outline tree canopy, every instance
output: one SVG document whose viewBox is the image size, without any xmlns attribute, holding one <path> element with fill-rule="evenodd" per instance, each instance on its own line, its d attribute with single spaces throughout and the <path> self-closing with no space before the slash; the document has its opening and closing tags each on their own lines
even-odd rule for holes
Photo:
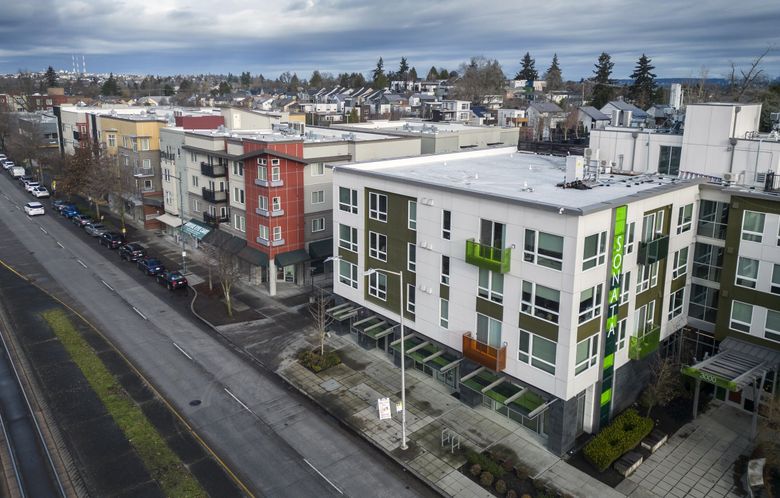
<svg viewBox="0 0 780 498">
<path fill-rule="evenodd" d="M 372 72 L 372 84 L 375 89 L 382 89 L 388 87 L 388 81 L 384 71 L 384 64 L 383 59 L 384 58 L 380 57 L 375 68 Z"/>
<path fill-rule="evenodd" d="M 52 66 L 48 66 L 48 68 L 44 76 L 44 80 L 48 88 L 49 87 L 56 87 L 58 80 L 57 75 L 55 71 Z"/>
<path fill-rule="evenodd" d="M 611 60 L 611 56 L 605 52 L 601 53 L 595 66 L 593 82 L 595 83 L 592 94 L 591 105 L 599 109 L 613 99 L 613 90 L 612 86 L 613 82 L 611 76 L 614 64 Z"/>
<path fill-rule="evenodd" d="M 544 77 L 547 85 L 547 90 L 559 90 L 563 88 L 562 73 L 559 64 L 558 58 L 556 52 L 553 57 L 551 65 L 547 70 Z"/>
<path fill-rule="evenodd" d="M 629 94 L 635 105 L 642 109 L 646 109 L 652 104 L 657 94 L 657 88 L 655 82 L 656 75 L 652 71 L 655 67 L 651 64 L 651 60 L 644 54 L 641 55 L 630 78 L 634 81 L 629 88 Z"/>
<path fill-rule="evenodd" d="M 468 62 L 461 65 L 460 72 L 461 78 L 455 83 L 455 93 L 458 98 L 475 102 L 479 102 L 483 96 L 502 93 L 504 86 L 505 76 L 498 61 L 494 59 L 487 59 L 484 57 L 480 56 L 478 57 L 472 57 Z"/>
<path fill-rule="evenodd" d="M 105 96 L 116 96 L 120 94 L 119 86 L 112 72 L 109 77 L 103 84 L 101 88 L 101 94 Z"/>
<path fill-rule="evenodd" d="M 535 59 L 531 58 L 530 53 L 526 52 L 521 62 L 521 69 L 516 75 L 514 79 L 517 80 L 538 80 L 538 73 L 535 67 Z"/>
</svg>

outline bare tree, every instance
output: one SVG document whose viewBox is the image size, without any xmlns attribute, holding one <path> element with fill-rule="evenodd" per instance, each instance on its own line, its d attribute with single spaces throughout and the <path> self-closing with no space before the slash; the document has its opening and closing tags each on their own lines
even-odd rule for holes
<svg viewBox="0 0 780 498">
<path fill-rule="evenodd" d="M 315 328 L 318 334 L 320 353 L 320 357 L 324 356 L 324 347 L 327 329 L 328 325 L 333 321 L 332 317 L 328 315 L 327 311 L 328 307 L 331 302 L 331 297 L 327 295 L 320 289 L 314 300 L 309 306 L 309 312 L 314 322 Z"/>
<path fill-rule="evenodd" d="M 770 396 L 765 405 L 766 410 L 763 411 L 757 436 L 757 440 L 762 449 L 768 464 L 772 467 L 776 468 L 780 467 L 780 396 Z"/>
<path fill-rule="evenodd" d="M 671 357 L 663 358 L 659 356 L 649 367 L 651 375 L 651 380 L 640 396 L 640 402 L 647 410 L 648 417 L 653 407 L 658 406 L 664 407 L 670 402 L 682 393 L 682 388 L 680 368 L 679 364 Z"/>
<path fill-rule="evenodd" d="M 564 140 L 568 140 L 568 135 L 569 131 L 574 131 L 577 138 L 579 138 L 579 109 L 575 106 L 571 106 L 567 114 L 563 124 L 563 128 Z"/>
<path fill-rule="evenodd" d="M 213 291 L 213 276 L 218 281 L 222 291 L 226 306 L 228 316 L 233 317 L 232 302 L 232 289 L 242 275 L 242 271 L 237 257 L 233 254 L 219 247 L 209 244 L 204 244 L 203 249 L 206 254 L 207 263 L 209 274 L 209 288 Z"/>
<path fill-rule="evenodd" d="M 764 72 L 763 68 L 760 67 L 763 60 L 770 51 L 772 47 L 769 47 L 752 61 L 747 71 L 738 68 L 734 62 L 730 62 L 730 72 L 727 77 L 728 82 L 732 97 L 737 101 L 740 101 L 746 92 L 754 85 Z"/>
</svg>

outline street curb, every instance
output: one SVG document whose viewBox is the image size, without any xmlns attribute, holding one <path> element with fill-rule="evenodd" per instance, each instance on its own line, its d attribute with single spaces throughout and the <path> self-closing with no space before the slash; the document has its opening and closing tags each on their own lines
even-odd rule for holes
<svg viewBox="0 0 780 498">
<path fill-rule="evenodd" d="M 314 398 L 307 392 L 297 386 L 284 376 L 275 371 L 270 369 L 260 360 L 233 342 L 216 328 L 216 326 L 198 314 L 195 310 L 195 302 L 199 296 L 197 290 L 192 287 L 191 288 L 195 294 L 190 304 L 190 308 L 193 315 L 207 325 L 218 335 L 227 342 L 235 349 L 239 351 L 244 355 L 264 368 L 267 372 L 271 373 L 281 380 L 285 385 L 294 389 L 299 393 L 314 403 L 324 411 L 340 425 L 370 444 L 374 448 L 380 451 L 389 458 L 394 461 L 407 471 L 440 495 L 444 497 L 451 496 L 445 492 L 434 483 L 381 446 L 377 444 L 362 433 L 336 415 L 327 407 Z"/>
</svg>

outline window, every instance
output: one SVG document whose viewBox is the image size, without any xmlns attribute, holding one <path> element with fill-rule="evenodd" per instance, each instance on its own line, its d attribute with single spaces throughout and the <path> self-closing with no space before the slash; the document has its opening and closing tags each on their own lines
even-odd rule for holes
<svg viewBox="0 0 780 498">
<path fill-rule="evenodd" d="M 556 350 L 557 346 L 556 342 L 547 339 L 520 329 L 519 342 L 518 360 L 529 364 L 546 372 L 553 374 L 555 373 Z"/>
<path fill-rule="evenodd" d="M 502 303 L 503 299 L 503 290 L 504 278 L 502 274 L 483 269 L 479 269 L 478 294 L 481 297 L 497 303 Z"/>
<path fill-rule="evenodd" d="M 318 190 L 320 191 L 315 191 L 311 192 L 311 203 L 313 204 L 317 204 L 324 203 L 324 190 Z"/>
<path fill-rule="evenodd" d="M 683 248 L 675 252 L 674 256 L 672 278 L 675 279 L 685 275 L 687 271 L 688 247 L 683 247 Z"/>
<path fill-rule="evenodd" d="M 408 201 L 408 228 L 411 230 L 416 230 L 417 224 L 417 201 Z"/>
<path fill-rule="evenodd" d="M 497 348 L 501 346 L 501 336 L 502 326 L 501 322 L 482 314 L 477 313 L 477 340 L 482 343 Z"/>
<path fill-rule="evenodd" d="M 696 284 L 692 284 L 688 312 L 689 317 L 712 323 L 715 323 L 717 317 L 719 293 L 718 289 L 713 288 Z"/>
<path fill-rule="evenodd" d="M 263 225 L 259 225 L 259 234 L 258 236 L 260 239 L 269 240 L 269 230 L 267 226 Z"/>
<path fill-rule="evenodd" d="M 369 275 L 369 295 L 382 300 L 386 300 L 387 294 L 387 278 L 386 274 L 378 272 L 374 272 Z"/>
<path fill-rule="evenodd" d="M 685 289 L 684 287 L 672 293 L 670 298 L 668 319 L 670 320 L 678 316 L 682 313 L 684 300 Z"/>
<path fill-rule="evenodd" d="M 732 305 L 730 325 L 731 329 L 749 333 L 751 328 L 753 307 L 752 305 L 736 301 L 732 301 Z"/>
<path fill-rule="evenodd" d="M 660 146 L 658 170 L 659 174 L 663 174 L 667 175 L 676 176 L 679 174 L 681 150 L 681 147 L 667 146 Z"/>
<path fill-rule="evenodd" d="M 234 176 L 243 176 L 244 172 L 243 171 L 243 162 L 241 161 L 233 161 L 232 166 L 232 171 Z"/>
<path fill-rule="evenodd" d="M 686 232 L 690 230 L 692 225 L 692 217 L 693 203 L 687 205 L 679 207 L 677 226 L 676 233 L 679 234 Z"/>
<path fill-rule="evenodd" d="M 742 233 L 742 240 L 762 243 L 762 237 L 764 229 L 765 214 L 751 211 L 745 211 L 743 216 Z"/>
<path fill-rule="evenodd" d="M 723 254 L 724 248 L 713 245 L 696 242 L 694 249 L 694 254 L 692 268 L 692 276 L 695 277 L 719 283 L 723 264 Z"/>
<path fill-rule="evenodd" d="M 578 323 L 584 323 L 590 320 L 601 316 L 602 300 L 602 294 L 603 284 L 599 284 L 591 288 L 585 290 L 581 292 L 579 308 L 579 316 Z"/>
<path fill-rule="evenodd" d="M 129 140 L 131 144 L 132 148 L 133 151 L 136 152 L 138 151 L 138 144 L 137 139 L 133 138 L 130 138 Z"/>
<path fill-rule="evenodd" d="M 273 227 L 273 240 L 276 241 L 281 241 L 282 239 L 282 227 L 280 226 L 277 226 Z"/>
<path fill-rule="evenodd" d="M 277 196 L 273 197 L 272 198 L 272 211 L 281 211 L 281 198 Z"/>
<path fill-rule="evenodd" d="M 371 231 L 369 234 L 369 256 L 380 261 L 387 261 L 387 235 L 382 234 Z"/>
<path fill-rule="evenodd" d="M 142 151 L 146 151 L 150 150 L 150 139 L 148 138 L 142 138 L 141 141 L 141 149 Z"/>
<path fill-rule="evenodd" d="M 112 134 L 108 134 L 107 136 L 108 146 L 114 148 L 112 147 L 116 147 L 116 135 Z"/>
<path fill-rule="evenodd" d="M 738 260 L 736 274 L 736 285 L 756 289 L 759 269 L 759 261 L 757 260 L 743 257 L 739 257 Z"/>
<path fill-rule="evenodd" d="M 604 264 L 606 260 L 607 232 L 605 231 L 598 234 L 591 235 L 585 238 L 582 270 L 587 270 L 595 267 Z"/>
<path fill-rule="evenodd" d="M 369 218 L 383 222 L 387 222 L 387 196 L 383 194 L 379 194 L 374 192 L 369 192 Z"/>
<path fill-rule="evenodd" d="M 449 304 L 448 300 L 441 298 L 440 301 L 439 312 L 440 310 L 440 326 L 446 329 L 448 328 L 449 312 L 448 313 Z"/>
<path fill-rule="evenodd" d="M 651 301 L 639 308 L 635 312 L 635 335 L 640 338 L 653 330 L 655 326 L 655 307 L 656 301 Z"/>
<path fill-rule="evenodd" d="M 410 284 L 407 284 L 407 299 L 406 308 L 407 312 L 411 313 L 415 313 L 416 305 L 416 287 Z"/>
<path fill-rule="evenodd" d="M 441 274 L 440 283 L 444 285 L 449 286 L 450 280 L 450 257 L 442 254 L 441 259 Z"/>
<path fill-rule="evenodd" d="M 166 168 L 164 170 L 163 168 L 162 178 L 164 181 L 169 182 L 171 181 L 170 169 Z"/>
<path fill-rule="evenodd" d="M 704 236 L 723 240 L 725 238 L 728 220 L 729 206 L 727 203 L 714 201 L 702 200 L 699 207 L 697 234 Z"/>
<path fill-rule="evenodd" d="M 234 201 L 240 204 L 244 204 L 245 200 L 244 195 L 244 190 L 239 188 L 240 187 L 234 187 L 233 196 Z"/>
<path fill-rule="evenodd" d="M 525 232 L 524 255 L 524 260 L 545 267 L 560 271 L 562 268 L 563 246 L 563 237 L 533 230 L 526 229 Z"/>
<path fill-rule="evenodd" d="M 142 164 L 142 169 L 148 170 L 151 169 L 151 159 L 143 159 Z"/>
<path fill-rule="evenodd" d="M 234 214 L 234 228 L 239 231 L 241 232 L 245 232 L 246 231 L 245 222 L 245 217 L 237 214 Z"/>
<path fill-rule="evenodd" d="M 774 341 L 780 342 L 780 313 L 776 311 L 771 310 L 767 310 L 767 314 L 766 318 L 764 336 L 767 339 Z"/>
<path fill-rule="evenodd" d="M 260 195 L 259 197 L 258 195 L 258 207 L 259 209 L 267 212 L 268 210 L 268 200 L 267 196 Z"/>
<path fill-rule="evenodd" d="M 412 272 L 416 272 L 416 245 L 412 243 L 407 243 L 407 267 L 408 271 Z"/>
<path fill-rule="evenodd" d="M 197 154 L 193 152 L 191 152 L 190 158 L 191 162 L 197 162 Z M 123 140 L 125 140 L 125 137 L 123 137 Z M 125 142 L 125 146 L 126 148 L 126 144 Z"/>
<path fill-rule="evenodd" d="M 280 167 L 276 166 L 272 166 L 271 171 L 271 181 L 275 182 L 279 182 L 281 180 L 280 173 Z"/>
<path fill-rule="evenodd" d="M 630 294 L 631 276 L 631 272 L 626 272 L 622 275 L 621 282 L 621 287 L 620 306 L 629 302 Z"/>
<path fill-rule="evenodd" d="M 627 319 L 623 319 L 618 322 L 618 329 L 616 346 L 616 350 L 621 350 L 625 347 L 627 334 L 626 335 L 627 327 Z"/>
<path fill-rule="evenodd" d="M 311 165 L 311 176 L 323 176 L 324 174 L 324 165 L 321 163 L 314 163 L 312 164 Z"/>
<path fill-rule="evenodd" d="M 311 233 L 323 231 L 325 230 L 325 218 L 323 217 L 321 218 L 313 219 L 311 222 Z"/>
<path fill-rule="evenodd" d="M 358 270 L 357 265 L 351 263 L 345 260 L 341 259 L 339 262 L 339 279 L 340 283 L 344 284 L 353 288 L 356 289 L 358 288 Z"/>
<path fill-rule="evenodd" d="M 770 289 L 771 293 L 780 294 L 780 265 L 774 263 Z"/>
<path fill-rule="evenodd" d="M 576 347 L 575 372 L 575 376 L 585 371 L 598 363 L 598 333 L 578 343 Z"/>
<path fill-rule="evenodd" d="M 258 180 L 265 181 L 267 181 L 267 170 L 266 166 L 262 165 L 257 167 L 257 174 Z"/>
<path fill-rule="evenodd" d="M 192 178 L 192 186 L 197 188 L 199 185 L 199 178 L 197 175 L 193 175 Z"/>
<path fill-rule="evenodd" d="M 447 210 L 443 210 L 442 215 L 442 238 L 446 240 L 450 240 L 451 236 L 451 212 Z"/>
<path fill-rule="evenodd" d="M 662 210 L 645 215 L 643 219 L 643 223 L 642 242 L 648 242 L 654 240 L 658 234 L 663 233 L 664 211 Z"/>
<path fill-rule="evenodd" d="M 643 292 L 656 285 L 658 280 L 659 263 L 655 263 L 650 265 L 638 265 L 638 278 L 636 288 L 636 293 L 638 294 Z"/>
<path fill-rule="evenodd" d="M 199 206 L 200 204 L 198 200 L 193 200 L 193 211 L 197 212 L 201 211 L 200 210 Z"/>
<path fill-rule="evenodd" d="M 339 247 L 354 252 L 358 252 L 358 240 L 357 229 L 340 223 L 339 228 Z"/>
<path fill-rule="evenodd" d="M 635 237 L 635 222 L 631 222 L 628 226 L 625 248 L 625 254 L 629 254 L 633 252 Z"/>
<path fill-rule="evenodd" d="M 152 180 L 144 180 L 144 184 L 143 189 L 145 191 L 149 191 L 153 189 L 153 185 Z"/>
<path fill-rule="evenodd" d="M 279 166 L 280 164 L 280 159 L 276 158 L 272 159 L 271 160 L 271 165 L 274 166 Z"/>
<path fill-rule="evenodd" d="M 560 296 L 559 291 L 527 281 L 523 281 L 521 304 L 521 311 L 525 313 L 552 323 L 558 323 L 559 316 Z"/>
<path fill-rule="evenodd" d="M 264 166 L 267 165 L 267 161 L 266 158 L 258 158 L 257 160 L 257 164 L 260 165 Z"/>
<path fill-rule="evenodd" d="M 345 187 L 339 187 L 339 209 L 343 211 L 350 212 L 354 214 L 358 214 L 358 194 L 357 190 L 350 189 Z"/>
</svg>

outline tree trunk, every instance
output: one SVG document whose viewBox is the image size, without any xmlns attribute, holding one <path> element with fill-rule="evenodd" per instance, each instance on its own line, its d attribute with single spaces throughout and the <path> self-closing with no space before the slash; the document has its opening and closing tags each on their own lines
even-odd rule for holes
<svg viewBox="0 0 780 498">
<path fill-rule="evenodd" d="M 228 317 L 232 317 L 232 304 L 230 290 L 226 289 L 223 288 Z"/>
<path fill-rule="evenodd" d="M 95 206 L 96 218 L 98 220 L 100 220 L 100 207 L 98 202 L 95 202 Z"/>
<path fill-rule="evenodd" d="M 324 349 L 325 337 L 325 333 L 324 329 L 320 331 L 320 356 L 324 358 Z"/>
</svg>

